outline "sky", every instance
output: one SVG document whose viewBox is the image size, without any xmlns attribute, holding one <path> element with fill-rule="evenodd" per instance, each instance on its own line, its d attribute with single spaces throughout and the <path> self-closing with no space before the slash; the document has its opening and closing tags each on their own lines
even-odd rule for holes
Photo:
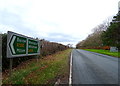
<svg viewBox="0 0 120 86">
<path fill-rule="evenodd" d="M 116 15 L 118 11 L 118 4 L 119 0 L 0 0 L 0 32 L 3 33 L 7 33 L 7 31 L 11 31 L 31 37 L 48 40 L 48 41 L 61 43 L 66 45 L 67 44 L 73 44 L 74 47 L 78 42 L 83 40 L 91 33 L 93 28 L 100 24 L 104 21 L 111 17 Z"/>
</svg>

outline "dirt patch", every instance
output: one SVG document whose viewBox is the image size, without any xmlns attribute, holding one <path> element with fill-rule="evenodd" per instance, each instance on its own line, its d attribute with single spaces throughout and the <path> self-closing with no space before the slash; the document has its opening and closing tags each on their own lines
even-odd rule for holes
<svg viewBox="0 0 120 86">
<path fill-rule="evenodd" d="M 66 85 L 69 84 L 69 74 L 67 73 L 63 75 L 57 75 L 54 79 L 50 80 L 49 80 L 47 84 L 55 84 L 55 86 L 58 86 L 64 84 Z"/>
</svg>

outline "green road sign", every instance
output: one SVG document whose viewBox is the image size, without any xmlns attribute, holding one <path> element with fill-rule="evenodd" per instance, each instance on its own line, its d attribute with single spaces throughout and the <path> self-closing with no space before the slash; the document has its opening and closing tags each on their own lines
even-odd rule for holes
<svg viewBox="0 0 120 86">
<path fill-rule="evenodd" d="M 32 55 L 36 55 L 40 54 L 39 40 L 34 39 L 26 36 L 24 36 L 20 34 L 15 33 L 10 31 L 8 31 L 7 38 L 7 57 L 9 58 L 16 57 L 25 56 Z"/>
<path fill-rule="evenodd" d="M 39 49 L 38 50 L 39 45 L 38 47 L 38 41 L 33 40 L 29 39 L 28 40 L 28 54 L 37 53 Z"/>
<path fill-rule="evenodd" d="M 26 54 L 26 48 L 27 42 L 27 38 L 22 37 L 14 35 L 13 35 L 11 39 L 9 44 L 10 48 L 11 51 L 13 55 L 24 54 Z"/>
</svg>

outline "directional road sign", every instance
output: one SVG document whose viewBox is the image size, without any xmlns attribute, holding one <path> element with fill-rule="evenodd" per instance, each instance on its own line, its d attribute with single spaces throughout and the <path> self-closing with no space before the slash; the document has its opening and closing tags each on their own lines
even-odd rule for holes
<svg viewBox="0 0 120 86">
<path fill-rule="evenodd" d="M 37 48 L 39 48 L 38 43 L 39 42 L 34 40 L 28 39 L 28 54 L 30 54 L 37 53 L 39 49 Z"/>
<path fill-rule="evenodd" d="M 7 57 L 9 58 L 16 57 L 25 56 L 32 55 L 36 55 L 40 54 L 40 49 L 39 44 L 40 46 L 39 40 L 34 39 L 26 36 L 24 36 L 20 34 L 15 33 L 10 31 L 8 31 L 7 38 Z"/>
<path fill-rule="evenodd" d="M 13 35 L 9 43 L 10 50 L 13 55 L 22 54 L 26 54 L 26 48 L 27 42 L 27 38 L 22 37 L 14 35 Z"/>
</svg>

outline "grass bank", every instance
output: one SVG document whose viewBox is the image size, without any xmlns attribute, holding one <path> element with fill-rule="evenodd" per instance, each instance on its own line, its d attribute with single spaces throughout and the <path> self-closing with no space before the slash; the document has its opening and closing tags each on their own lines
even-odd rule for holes
<svg viewBox="0 0 120 86">
<path fill-rule="evenodd" d="M 98 53 L 107 55 L 111 56 L 120 57 L 120 52 L 110 52 L 110 50 L 106 50 L 98 49 L 83 49 L 85 50 Z"/>
<path fill-rule="evenodd" d="M 9 73 L 3 73 L 3 84 L 54 84 L 57 79 L 62 77 L 68 77 L 69 71 L 69 66 L 68 61 L 69 63 L 69 57 L 71 50 L 72 49 L 68 49 L 68 50 L 58 52 L 55 54 L 40 58 L 37 62 L 36 59 L 33 59 L 20 64 L 17 68 L 14 68 L 12 74 L 10 78 L 7 74 Z"/>
</svg>

